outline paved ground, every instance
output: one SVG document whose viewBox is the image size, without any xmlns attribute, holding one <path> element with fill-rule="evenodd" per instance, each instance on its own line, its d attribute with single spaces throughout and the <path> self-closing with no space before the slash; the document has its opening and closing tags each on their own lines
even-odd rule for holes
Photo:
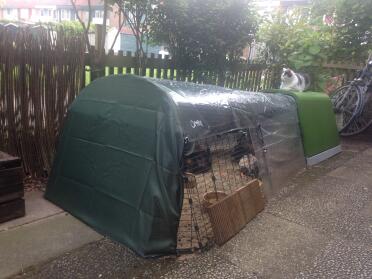
<svg viewBox="0 0 372 279">
<path fill-rule="evenodd" d="M 126 248 L 107 239 L 94 242 L 49 261 L 26 270 L 15 278 L 185 278 L 189 279 L 198 278 L 372 278 L 372 140 L 366 141 L 361 137 L 357 143 L 351 141 L 344 144 L 345 152 L 293 178 L 282 193 L 276 198 L 271 200 L 264 211 L 234 238 L 222 247 L 216 247 L 203 254 L 187 257 L 146 260 L 139 258 Z"/>
<path fill-rule="evenodd" d="M 43 198 L 44 192 L 37 190 L 33 191 L 25 192 L 25 199 L 26 213 L 27 213 L 24 217 L 15 219 L 4 223 L 0 223 L 0 232 L 11 230 L 21 226 L 42 220 L 59 214 L 63 212 L 62 209 L 49 202 Z"/>
<path fill-rule="evenodd" d="M 102 236 L 98 234 L 94 231 L 71 216 L 66 214 L 59 208 L 44 199 L 42 191 L 32 191 L 25 194 L 27 216 L 21 218 L 15 219 L 0 225 L 0 279 L 17 273 L 30 266 L 36 265 L 61 255 L 67 252 L 82 246 L 88 243 L 102 239 Z"/>
</svg>

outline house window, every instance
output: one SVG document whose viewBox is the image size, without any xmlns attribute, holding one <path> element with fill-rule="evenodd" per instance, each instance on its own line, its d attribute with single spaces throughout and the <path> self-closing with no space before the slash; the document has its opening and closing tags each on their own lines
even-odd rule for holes
<svg viewBox="0 0 372 279">
<path fill-rule="evenodd" d="M 134 22 L 134 15 L 132 13 L 128 12 L 127 15 L 128 13 L 128 17 L 125 21 L 125 25 L 128 26 L 129 26 L 129 22 Z"/>
<path fill-rule="evenodd" d="M 71 10 L 66 10 L 62 9 L 61 12 L 61 20 L 70 20 L 71 18 Z"/>
<path fill-rule="evenodd" d="M 76 12 L 73 10 L 70 11 L 71 15 L 71 20 L 76 20 L 77 19 Z"/>
<path fill-rule="evenodd" d="M 134 35 L 121 33 L 120 36 L 120 50 L 122 50 L 125 54 L 127 51 L 131 51 L 133 56 L 136 51 L 136 39 Z M 144 41 L 143 45 L 144 51 L 148 53 L 146 54 L 150 57 L 151 53 L 157 54 L 161 54 L 162 47 L 158 45 L 154 45 L 147 43 Z"/>
<path fill-rule="evenodd" d="M 4 15 L 5 19 L 14 19 L 18 18 L 18 13 L 17 9 L 5 9 L 5 11 Z"/>
<path fill-rule="evenodd" d="M 28 19 L 29 15 L 29 13 L 28 9 L 20 9 L 20 15 L 21 19 Z"/>
<path fill-rule="evenodd" d="M 40 16 L 45 17 L 52 17 L 53 15 L 53 11 L 50 9 L 41 9 L 40 12 Z"/>
<path fill-rule="evenodd" d="M 124 51 L 124 53 L 127 51 L 131 51 L 132 53 L 132 54 L 136 52 L 136 39 L 134 35 L 130 34 L 121 34 L 120 39 L 120 49 Z"/>
<path fill-rule="evenodd" d="M 103 10 L 96 10 L 94 13 L 94 17 L 97 18 L 103 18 L 103 12 L 104 14 Z"/>
</svg>

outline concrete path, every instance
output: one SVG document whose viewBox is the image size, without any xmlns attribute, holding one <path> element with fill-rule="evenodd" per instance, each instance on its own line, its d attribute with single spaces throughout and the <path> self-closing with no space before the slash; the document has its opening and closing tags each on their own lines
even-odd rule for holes
<svg viewBox="0 0 372 279">
<path fill-rule="evenodd" d="M 94 231 L 64 212 L 60 209 L 42 198 L 43 193 L 38 191 L 26 193 L 26 216 L 4 223 L 0 225 L 0 278 L 5 278 L 11 275 L 16 274 L 31 266 L 45 262 L 73 249 L 80 247 L 90 242 L 100 240 L 102 237 Z"/>
<path fill-rule="evenodd" d="M 0 223 L 0 232 L 15 228 L 20 226 L 34 222 L 59 214 L 63 212 L 63 210 L 43 198 L 43 191 L 34 190 L 36 191 L 26 192 L 25 195 L 25 200 L 26 214 L 24 217 L 15 219 L 4 223 Z"/>
<path fill-rule="evenodd" d="M 125 247 L 105 239 L 86 245 L 50 261 L 27 270 L 14 278 L 175 278 L 179 279 L 210 278 L 372 278 L 372 140 L 344 143 L 345 152 L 293 178 L 279 196 L 269 202 L 265 210 L 230 241 L 221 247 L 216 247 L 203 254 L 185 257 L 145 260 L 136 256 Z"/>
</svg>

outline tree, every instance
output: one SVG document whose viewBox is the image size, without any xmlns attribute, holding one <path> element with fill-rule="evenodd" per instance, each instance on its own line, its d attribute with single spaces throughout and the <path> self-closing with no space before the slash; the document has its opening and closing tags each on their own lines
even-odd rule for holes
<svg viewBox="0 0 372 279">
<path fill-rule="evenodd" d="M 273 63 L 291 67 L 297 70 L 303 70 L 308 67 L 321 66 L 325 61 L 330 51 L 331 33 L 329 27 L 322 25 L 315 25 L 311 24 L 311 13 L 306 9 L 296 9 L 289 13 L 280 11 L 269 19 L 266 19 L 261 25 L 258 34 L 258 38 L 259 42 L 263 43 L 264 47 L 261 51 L 261 59 L 264 59 L 266 63 Z"/>
<path fill-rule="evenodd" d="M 86 21 L 81 18 L 78 12 L 78 9 L 76 5 L 76 0 L 70 0 L 71 3 L 74 9 L 75 14 L 81 27 L 84 34 L 87 51 L 91 53 L 92 49 L 89 38 L 89 34 L 93 27 L 92 25 L 93 11 L 91 3 L 91 0 L 87 0 L 88 8 L 88 17 Z M 107 24 L 108 14 L 112 9 L 113 4 L 112 0 L 102 0 L 103 6 L 103 14 L 101 36 L 100 44 L 95 46 L 95 49 L 99 51 L 99 55 L 96 57 L 97 61 L 101 59 L 105 52 L 105 43 L 107 31 Z M 95 56 L 95 52 L 91 55 Z M 116 36 L 115 40 L 118 37 Z M 118 32 L 119 33 L 120 29 Z M 113 44 L 114 45 L 115 41 Z"/>
<path fill-rule="evenodd" d="M 327 1 L 313 0 L 311 7 L 294 9 L 288 12 L 281 12 L 265 20 L 260 26 L 259 35 L 259 40 L 264 46 L 261 52 L 261 58 L 268 63 L 276 63 L 290 67 L 295 70 L 309 72 L 313 80 L 313 89 L 322 89 L 325 81 L 330 77 L 331 73 L 322 67 L 324 63 L 331 61 L 349 62 L 364 62 L 368 56 L 368 51 L 371 50 L 372 18 L 372 4 L 371 0 L 333 0 Z"/>
<path fill-rule="evenodd" d="M 123 16 L 124 22 L 127 22 L 132 31 L 132 32 L 136 39 L 136 56 L 138 64 L 137 68 L 141 71 L 144 71 L 146 63 L 147 54 L 144 48 L 144 43 L 148 41 L 149 20 L 152 16 L 152 13 L 155 7 L 158 3 L 158 0 L 115 0 L 114 3 L 119 7 L 119 11 Z"/>
<path fill-rule="evenodd" d="M 322 18 L 326 16 L 332 20 L 328 23 L 332 31 L 332 59 L 339 60 L 354 60 L 360 62 L 365 61 L 368 55 L 368 52 L 372 50 L 372 0 L 331 0 L 325 1 L 317 0 L 313 0 L 313 7 L 312 12 L 314 17 Z"/>
<path fill-rule="evenodd" d="M 89 39 L 89 33 L 91 25 L 92 19 L 92 11 L 91 0 L 87 0 L 88 6 L 88 18 L 87 23 L 85 23 L 78 13 L 78 10 L 75 1 L 77 0 L 70 0 L 71 3 L 74 9 L 75 14 L 83 30 L 84 35 L 85 37 L 85 41 L 87 49 L 89 52 L 91 49 L 91 47 Z"/>
<path fill-rule="evenodd" d="M 242 50 L 249 43 L 253 41 L 257 26 L 256 16 L 249 4 L 249 0 L 162 0 L 154 9 L 150 22 L 150 35 L 153 41 L 167 45 L 173 58 L 176 62 L 176 65 L 186 68 L 191 66 L 196 67 L 218 69 L 222 71 L 229 65 L 240 58 Z"/>
<path fill-rule="evenodd" d="M 78 10 L 76 6 L 75 0 L 70 0 L 74 8 L 75 13 L 83 31 L 88 51 L 93 59 L 94 64 L 98 65 L 103 57 L 105 50 L 104 48 L 107 30 L 106 22 L 108 17 L 108 12 L 111 11 L 116 12 L 118 16 L 118 29 L 111 46 L 108 51 L 112 50 L 124 24 L 127 23 L 131 29 L 136 39 L 136 54 L 137 62 L 136 72 L 138 73 L 145 69 L 147 55 L 144 49 L 144 42 L 147 41 L 148 23 L 149 15 L 152 11 L 154 6 L 157 2 L 157 0 L 102 0 L 104 8 L 103 18 L 103 22 L 100 35 L 103 37 L 99 41 L 100 45 L 95 46 L 99 52 L 96 56 L 96 52 L 92 53 L 92 48 L 89 41 L 89 32 L 91 28 L 92 16 L 93 11 L 92 10 L 91 0 L 87 0 L 88 8 L 88 19 L 84 22 L 82 18 L 78 15 Z M 103 69 L 94 69 L 95 72 L 99 71 L 103 71 Z M 90 65 L 94 68 L 95 68 L 95 65 Z"/>
<path fill-rule="evenodd" d="M 323 69 L 322 65 L 327 62 L 329 56 L 331 51 L 331 31 L 329 27 L 325 25 L 316 25 L 312 23 L 311 11 L 307 8 L 295 9 L 289 12 L 281 11 L 269 18 L 263 21 L 258 32 L 258 40 L 263 46 L 259 54 L 259 59 L 269 64 L 275 64 L 310 74 L 312 81 L 312 89 L 318 90 L 322 88 L 324 83 L 329 76 Z"/>
<path fill-rule="evenodd" d="M 321 62 L 326 62 L 325 60 L 345 61 L 350 62 L 353 60 L 357 62 L 365 61 L 371 48 L 372 38 L 372 0 L 333 0 L 327 1 L 313 0 L 312 6 L 308 8 L 296 9 L 286 13 L 280 12 L 271 18 L 266 19 L 260 27 L 259 36 L 260 42 L 264 43 L 265 47 L 262 58 L 269 62 L 275 62 L 290 65 L 298 69 L 309 66 L 320 66 Z"/>
</svg>

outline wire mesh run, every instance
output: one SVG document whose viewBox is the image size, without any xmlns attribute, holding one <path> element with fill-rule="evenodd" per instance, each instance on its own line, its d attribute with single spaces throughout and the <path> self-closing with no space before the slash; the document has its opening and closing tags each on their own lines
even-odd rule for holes
<svg viewBox="0 0 372 279">
<path fill-rule="evenodd" d="M 211 224 L 205 208 L 232 193 L 252 180 L 259 177 L 259 172 L 258 163 L 253 149 L 251 136 L 247 130 L 240 130 L 224 134 L 215 136 L 194 142 L 186 142 L 184 151 L 183 162 L 184 201 L 179 225 L 177 249 L 179 253 L 188 252 L 192 252 L 209 247 L 213 244 L 214 238 Z"/>
</svg>

